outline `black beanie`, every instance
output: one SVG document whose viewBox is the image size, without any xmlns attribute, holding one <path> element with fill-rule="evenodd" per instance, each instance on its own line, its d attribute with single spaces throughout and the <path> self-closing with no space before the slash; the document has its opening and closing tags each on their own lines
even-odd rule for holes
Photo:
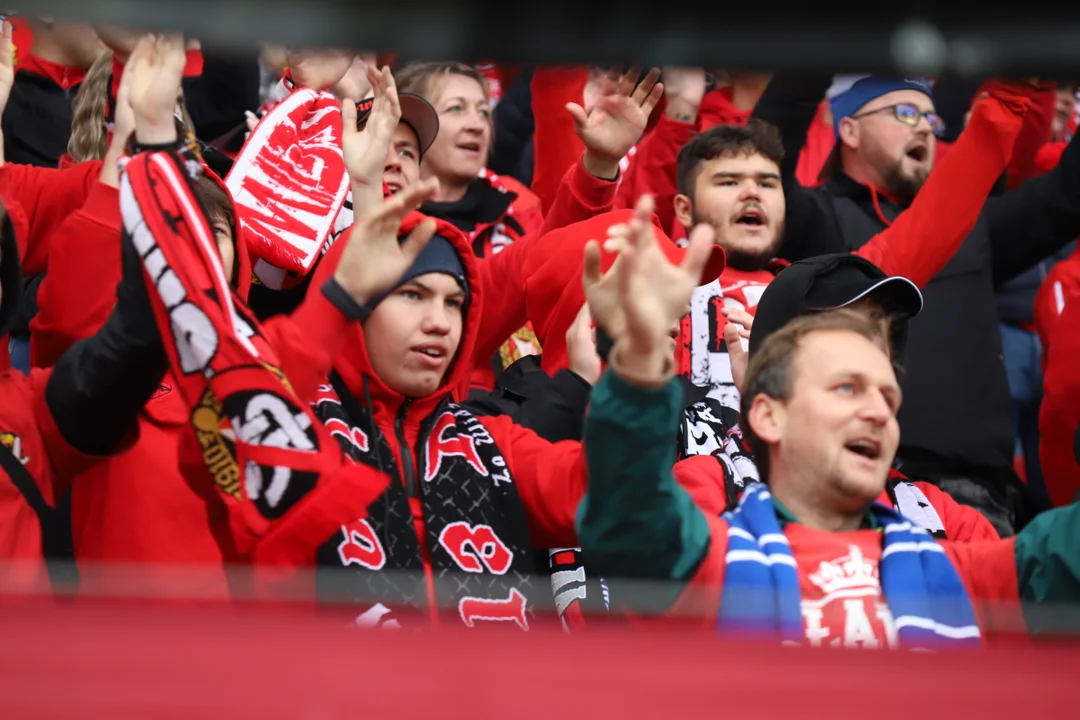
<svg viewBox="0 0 1080 720">
<path fill-rule="evenodd" d="M 413 264 L 408 268 L 392 289 L 378 296 L 369 303 L 372 307 L 376 305 L 395 289 L 419 276 L 431 273 L 441 273 L 449 275 L 455 279 L 464 292 L 467 300 L 469 295 L 469 288 L 464 265 L 457 251 L 451 242 L 443 236 L 435 235 L 428 242 L 417 257 Z M 402 237 L 399 242 L 406 238 Z"/>
</svg>

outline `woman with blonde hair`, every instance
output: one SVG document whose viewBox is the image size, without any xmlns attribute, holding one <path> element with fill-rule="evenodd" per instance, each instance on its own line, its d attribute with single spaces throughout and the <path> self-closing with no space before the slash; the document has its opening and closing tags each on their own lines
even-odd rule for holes
<svg viewBox="0 0 1080 720">
<path fill-rule="evenodd" d="M 486 168 L 494 131 L 490 92 L 485 78 L 473 67 L 462 62 L 411 62 L 394 73 L 399 92 L 416 94 L 427 100 L 439 114 L 439 134 L 422 159 L 421 172 L 424 178 L 436 177 L 439 181 L 438 194 L 421 209 L 425 214 L 448 221 L 463 232 L 478 258 L 490 257 L 512 243 L 541 230 L 543 219 L 540 201 L 534 193 L 515 179 L 495 174 Z M 540 347 L 533 330 L 526 326 L 517 331 L 502 347 L 490 365 L 478 367 L 471 378 L 473 388 L 489 392 L 495 387 L 496 375 L 522 356 L 539 353 Z"/>
</svg>

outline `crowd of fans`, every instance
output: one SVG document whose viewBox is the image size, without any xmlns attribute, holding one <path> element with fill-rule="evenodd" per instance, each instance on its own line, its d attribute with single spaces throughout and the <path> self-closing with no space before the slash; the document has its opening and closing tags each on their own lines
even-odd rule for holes
<svg viewBox="0 0 1080 720">
<path fill-rule="evenodd" d="M 366 627 L 513 624 L 525 631 L 549 618 L 577 631 L 593 616 L 686 615 L 722 629 L 815 646 L 929 648 L 979 646 L 999 630 L 1047 631 L 1030 607 L 1079 601 L 1080 376 L 1071 363 L 1079 344 L 1080 149 L 1071 148 L 1076 87 L 1061 79 L 987 80 L 977 86 L 882 76 L 784 77 L 683 68 L 621 70 L 418 61 L 349 51 L 265 47 L 259 55 L 204 53 L 196 40 L 35 19 L 4 25 L 0 80 L 3 137 L 0 331 L 8 335 L 0 427 L 0 551 L 4 591 L 110 592 L 108 565 L 137 566 L 139 584 L 161 597 L 225 599 L 267 592 L 308 569 L 315 601 L 345 608 L 347 622 Z M 636 581 L 660 581 L 645 601 Z"/>
</svg>

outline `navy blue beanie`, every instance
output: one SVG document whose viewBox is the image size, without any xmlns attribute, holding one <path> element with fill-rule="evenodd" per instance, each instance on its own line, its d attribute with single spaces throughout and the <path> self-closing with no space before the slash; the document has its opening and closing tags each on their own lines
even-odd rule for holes
<svg viewBox="0 0 1080 720">
<path fill-rule="evenodd" d="M 839 138 L 839 124 L 842 119 L 854 115 L 864 106 L 875 99 L 891 92 L 902 90 L 914 90 L 924 93 L 933 101 L 933 95 L 929 81 L 921 78 L 903 78 L 876 76 L 867 76 L 857 81 L 847 90 L 833 97 L 830 102 L 835 136 Z"/>
<path fill-rule="evenodd" d="M 414 262 L 405 272 L 397 283 L 394 288 L 376 297 L 368 304 L 373 307 L 379 303 L 395 289 L 420 276 L 431 273 L 441 273 L 449 275 L 455 279 L 468 299 L 469 289 L 464 265 L 457 251 L 451 241 L 441 235 L 435 235 L 427 243 Z M 403 241 L 405 236 L 398 240 Z"/>
</svg>

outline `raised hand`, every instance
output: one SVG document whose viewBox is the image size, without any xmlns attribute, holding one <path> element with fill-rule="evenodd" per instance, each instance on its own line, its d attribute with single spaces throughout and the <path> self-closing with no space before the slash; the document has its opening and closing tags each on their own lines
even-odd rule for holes
<svg viewBox="0 0 1080 720">
<path fill-rule="evenodd" d="M 2 115 L 10 96 L 14 80 L 14 48 L 12 42 L 12 24 L 5 20 L 0 31 L 0 115 Z M 0 165 L 3 161 L 2 142 L 0 144 Z"/>
<path fill-rule="evenodd" d="M 345 163 L 353 182 L 381 186 L 382 173 L 389 147 L 401 117 L 401 109 L 395 81 L 388 66 L 380 70 L 368 65 L 367 78 L 374 94 L 372 107 L 363 130 L 357 130 L 357 113 L 355 104 L 347 99 L 342 102 L 343 130 L 343 151 Z"/>
<path fill-rule="evenodd" d="M 382 200 L 382 177 L 388 151 L 393 141 L 393 136 L 401 117 L 401 109 L 395 81 L 388 66 L 379 70 L 368 64 L 366 71 L 368 81 L 374 94 L 372 107 L 363 130 L 357 130 L 357 111 L 354 103 L 349 98 L 342 101 L 343 135 L 343 157 L 350 176 L 354 212 L 359 216 L 375 208 Z"/>
<path fill-rule="evenodd" d="M 113 133 L 111 144 L 121 148 L 125 146 L 136 126 L 136 120 L 133 108 L 131 104 L 131 89 L 132 81 L 137 74 L 127 71 L 122 74 L 120 84 L 117 91 Z"/>
<path fill-rule="evenodd" d="M 330 89 L 340 83 L 350 69 L 356 56 L 356 52 L 341 50 L 318 50 L 316 51 L 298 51 L 290 53 L 288 60 L 292 78 L 297 86 L 321 91 Z"/>
<path fill-rule="evenodd" d="M 665 89 L 664 93 L 667 99 L 665 114 L 671 119 L 684 123 L 694 123 L 696 119 L 707 88 L 707 80 L 706 71 L 702 68 L 690 67 L 664 67 L 663 74 Z"/>
<path fill-rule="evenodd" d="M 744 339 L 748 342 L 753 324 L 753 317 L 745 310 L 733 307 L 722 307 L 721 312 L 727 320 L 723 332 L 730 362 L 733 381 L 737 389 L 742 392 L 749 361 L 748 351 L 744 345 Z"/>
<path fill-rule="evenodd" d="M 599 379 L 602 372 L 602 361 L 598 353 L 596 339 L 588 303 L 585 302 L 566 334 L 566 343 L 569 369 L 590 385 L 594 385 Z"/>
<path fill-rule="evenodd" d="M 145 36 L 138 41 L 124 68 L 125 76 L 131 73 L 129 89 L 130 104 L 134 115 L 136 140 L 141 144 L 167 144 L 178 140 L 174 113 L 180 95 L 182 76 L 186 61 L 183 38 L 178 35 L 166 36 Z"/>
<path fill-rule="evenodd" d="M 621 351 L 621 367 L 632 377 L 655 377 L 672 363 L 666 339 L 669 331 L 688 311 L 692 294 L 698 284 L 712 249 L 714 233 L 710 226 L 700 225 L 691 231 L 683 262 L 679 265 L 672 264 L 658 245 L 651 223 L 654 202 L 651 196 L 643 196 L 635 208 L 634 216 L 628 224 L 610 227 L 604 249 L 620 253 L 617 260 L 605 276 L 601 276 L 600 245 L 592 240 L 586 247 L 583 280 L 590 309 L 597 322 L 615 341 L 616 350 Z"/>
<path fill-rule="evenodd" d="M 595 176 L 612 180 L 617 174 L 619 162 L 640 138 L 651 114 L 663 93 L 663 85 L 657 82 L 660 75 L 659 69 L 653 68 L 641 83 L 636 83 L 641 69 L 634 68 L 620 76 L 612 75 L 588 111 L 579 104 L 571 103 L 566 106 L 574 120 L 576 132 L 586 147 L 584 161 L 586 169 Z"/>
<path fill-rule="evenodd" d="M 348 243 L 342 254 L 334 276 L 337 281 L 359 304 L 364 305 L 395 286 L 434 233 L 436 225 L 434 220 L 428 219 L 416 226 L 403 243 L 398 241 L 402 222 L 407 214 L 419 209 L 422 203 L 438 191 L 438 179 L 431 178 L 410 186 L 378 205 L 358 222 L 353 225 L 343 241 Z"/>
</svg>

